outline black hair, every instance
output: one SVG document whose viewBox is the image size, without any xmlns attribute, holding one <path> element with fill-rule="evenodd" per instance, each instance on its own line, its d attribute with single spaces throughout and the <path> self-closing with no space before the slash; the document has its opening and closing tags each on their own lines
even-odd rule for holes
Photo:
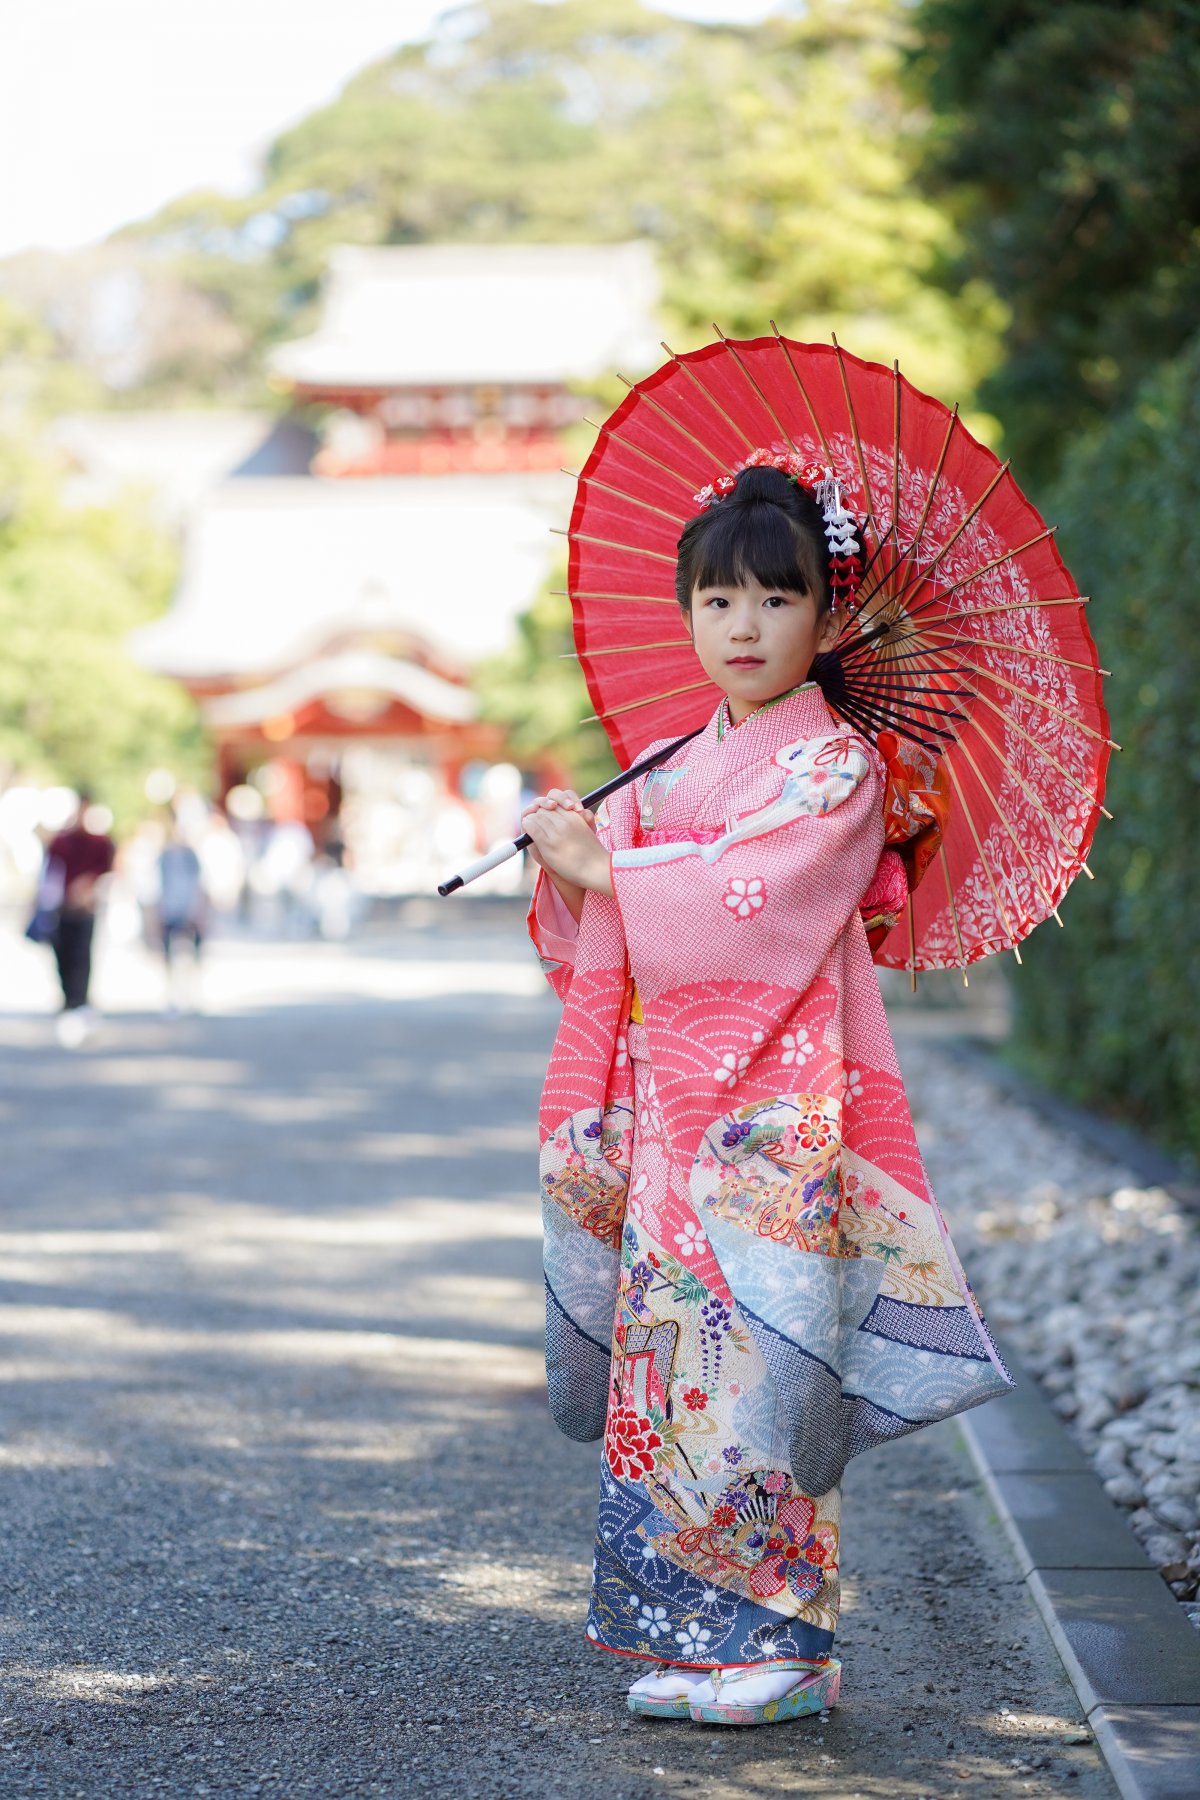
<svg viewBox="0 0 1200 1800">
<path fill-rule="evenodd" d="M 828 551 L 822 512 L 813 495 L 779 470 L 769 466 L 743 469 L 737 476 L 735 490 L 688 521 L 678 541 L 676 596 L 682 611 L 690 612 L 694 590 L 741 584 L 748 574 L 763 586 L 813 595 L 819 618 L 830 610 L 832 603 Z"/>
</svg>

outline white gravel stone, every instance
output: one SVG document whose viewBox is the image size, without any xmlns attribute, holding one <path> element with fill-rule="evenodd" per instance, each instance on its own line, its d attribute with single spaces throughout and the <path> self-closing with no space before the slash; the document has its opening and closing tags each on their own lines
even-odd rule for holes
<svg viewBox="0 0 1200 1800">
<path fill-rule="evenodd" d="M 1194 1502 L 1171 1495 L 1153 1501 L 1152 1509 L 1156 1517 L 1185 1535 L 1185 1547 L 1187 1538 L 1196 1533 L 1200 1523 L 1200 1512 Z"/>
<path fill-rule="evenodd" d="M 1098 1474 L 1105 1480 L 1117 1478 L 1128 1479 L 1129 1475 L 1128 1465 L 1124 1447 L 1118 1442 L 1110 1440 L 1101 1440 L 1093 1459 Z"/>
<path fill-rule="evenodd" d="M 985 1315 L 1038 1379 L 1115 1502 L 1129 1511 L 1129 1522 L 1153 1562 L 1170 1573 L 1191 1622 L 1200 1624 L 1200 1219 L 1159 1187 L 1140 1183 L 1116 1162 L 1059 1130 L 987 1078 L 976 1059 L 965 1060 L 932 1038 L 905 1033 L 903 1014 L 894 1014 L 906 1081 L 917 1113 L 937 1113 L 938 1133 L 921 1135 L 930 1178 Z"/>
<path fill-rule="evenodd" d="M 1104 1480 L 1106 1494 L 1118 1504 L 1127 1507 L 1137 1507 L 1141 1505 L 1144 1495 L 1140 1485 L 1135 1478 L 1126 1474 L 1120 1474 Z"/>
</svg>

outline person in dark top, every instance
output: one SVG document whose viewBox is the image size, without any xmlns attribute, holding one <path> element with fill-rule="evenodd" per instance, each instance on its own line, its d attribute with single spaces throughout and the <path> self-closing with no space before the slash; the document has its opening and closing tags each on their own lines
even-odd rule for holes
<svg viewBox="0 0 1200 1800">
<path fill-rule="evenodd" d="M 66 1036 L 75 1042 L 82 1041 L 90 1023 L 88 997 L 98 884 L 112 870 L 116 847 L 107 833 L 90 830 L 85 822 L 93 799 L 88 793 L 80 793 L 76 814 L 70 825 L 54 837 L 47 848 L 47 865 L 57 865 L 60 874 L 62 902 L 52 941 L 63 997 L 64 1025 L 68 1015 L 77 1014 Z"/>
</svg>

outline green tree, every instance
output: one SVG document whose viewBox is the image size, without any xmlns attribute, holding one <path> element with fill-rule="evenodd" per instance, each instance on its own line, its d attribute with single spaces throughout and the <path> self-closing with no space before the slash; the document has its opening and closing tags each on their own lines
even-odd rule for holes
<svg viewBox="0 0 1200 1800">
<path fill-rule="evenodd" d="M 1200 340 L 1146 383 L 1133 406 L 1101 438 L 1070 451 L 1054 498 L 1064 555 L 1094 599 L 1088 613 L 1112 677 L 1105 685 L 1113 736 L 1124 748 L 1111 762 L 1107 799 L 1115 822 L 1101 822 L 1089 861 L 1097 880 L 1077 880 L 1064 907 L 1065 932 L 1043 927 L 1026 948 L 1026 967 L 1013 976 L 1020 1055 L 1035 1071 L 1078 1097 L 1121 1111 L 1172 1145 L 1200 1156 L 1200 964 L 1192 939 L 1196 896 L 1200 889 L 1200 647 L 1190 625 L 1189 575 L 1200 557 Z"/>
<path fill-rule="evenodd" d="M 581 724 L 593 711 L 573 647 L 570 604 L 564 594 L 545 588 L 518 621 L 513 645 L 475 670 L 474 684 L 483 717 L 506 725 L 513 755 L 531 762 L 546 754 L 562 764 L 580 793 L 600 783 L 618 768 L 600 723 Z"/>
<path fill-rule="evenodd" d="M 1001 362 L 982 387 L 981 400 L 1003 421 L 1007 443 L 1026 477 L 1049 477 L 1064 447 L 1127 405 L 1136 388 L 1162 361 L 1177 354 L 1196 326 L 1200 297 L 1200 11 L 1198 0 L 1022 0 L 1020 5 L 980 5 L 977 0 L 921 0 L 913 17 L 919 41 L 910 65 L 936 117 L 927 170 L 933 191 L 953 206 L 967 248 L 952 277 L 983 281 L 1009 309 Z"/>
<path fill-rule="evenodd" d="M 144 811 L 142 785 L 149 768 L 163 763 L 196 780 L 207 767 L 207 758 L 194 706 L 178 687 L 137 667 L 125 647 L 129 632 L 164 610 L 175 575 L 174 548 L 134 505 L 79 509 L 64 504 L 55 467 L 10 438 L 0 440 L 0 665 L 0 786 L 19 780 L 55 781 L 88 786 L 112 805 L 120 823 Z"/>
<path fill-rule="evenodd" d="M 54 334 L 34 311 L 0 292 L 0 431 L 24 436 L 66 409 L 97 405 L 103 398 L 99 385 L 68 358 L 55 341 Z"/>
<path fill-rule="evenodd" d="M 967 281 L 953 297 L 928 277 L 961 249 L 945 213 L 921 195 L 914 176 L 926 121 L 899 81 L 908 10 L 897 0 L 816 0 L 801 13 L 752 27 L 704 26 L 655 14 L 631 0 L 566 0 L 554 6 L 492 0 L 446 18 L 429 42 L 405 47 L 359 74 L 333 104 L 310 115 L 271 146 L 258 192 L 238 200 L 210 195 L 185 197 L 128 235 L 174 263 L 239 325 L 247 356 L 214 359 L 213 380 L 242 379 L 250 354 L 306 325 L 333 246 L 444 241 L 614 241 L 640 235 L 659 244 L 670 328 L 689 346 L 710 337 L 713 318 L 734 335 L 763 331 L 772 316 L 791 334 L 824 338 L 835 328 L 850 349 L 890 361 L 895 354 L 917 384 L 966 401 L 989 362 L 1000 316 L 983 283 Z"/>
</svg>

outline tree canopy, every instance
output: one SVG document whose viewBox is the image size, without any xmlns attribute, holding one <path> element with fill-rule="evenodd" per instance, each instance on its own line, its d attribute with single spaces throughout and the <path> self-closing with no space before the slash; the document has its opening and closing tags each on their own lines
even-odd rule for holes
<svg viewBox="0 0 1200 1800">
<path fill-rule="evenodd" d="M 982 384 L 981 397 L 1002 421 L 1006 448 L 1060 530 L 1058 544 L 1081 585 L 1094 596 L 1088 615 L 1110 677 L 1104 689 L 1114 736 L 1125 748 L 1110 764 L 1108 801 L 1116 822 L 1101 822 L 1089 860 L 1096 880 L 1077 882 L 1064 909 L 1066 932 L 1038 931 L 1012 981 L 1017 1021 L 1015 1052 L 1039 1077 L 1077 1096 L 1128 1115 L 1172 1145 L 1200 1155 L 1198 997 L 1188 938 L 1200 831 L 1197 667 L 1187 576 L 1194 563 L 1200 455 L 1200 8 L 1196 0 L 1022 0 L 1019 5 L 986 8 L 965 0 L 919 0 L 909 72 L 934 112 L 925 176 L 932 194 L 953 209 L 965 246 L 962 271 L 991 285 L 1009 310 L 1000 357 Z"/>
<path fill-rule="evenodd" d="M 1134 403 L 1104 434 L 1069 451 L 1055 495 L 1062 551 L 1094 598 L 1088 615 L 1112 675 L 1104 689 L 1114 737 L 1124 747 L 1110 765 L 1107 802 L 1115 820 L 1101 823 L 1089 860 L 1096 880 L 1076 882 L 1063 911 L 1066 930 L 1036 932 L 1013 983 L 1023 1054 L 1036 1071 L 1083 1099 L 1104 1101 L 1175 1145 L 1200 1154 L 1200 966 L 1189 937 L 1200 875 L 1200 717 L 1200 649 L 1189 621 L 1195 606 L 1184 584 L 1200 553 L 1200 341 L 1145 382 Z"/>
<path fill-rule="evenodd" d="M 925 118 L 899 81 L 907 10 L 896 0 L 816 0 L 802 11 L 751 27 L 706 26 L 666 17 L 629 0 L 564 0 L 555 5 L 488 0 L 446 17 L 428 41 L 403 48 L 360 73 L 336 100 L 282 135 L 268 150 L 260 187 L 246 198 L 188 195 L 127 235 L 169 262 L 238 324 L 245 354 L 214 359 L 213 379 L 226 383 L 256 364 L 266 343 L 305 327 L 331 248 L 341 244 L 652 239 L 659 247 L 670 327 L 694 344 L 710 337 L 713 318 L 731 335 L 759 333 L 773 316 L 790 335 L 826 339 L 832 328 L 858 354 L 900 361 L 912 380 L 966 402 L 991 358 L 999 314 L 982 283 L 966 281 L 954 295 L 929 279 L 961 250 L 945 210 L 922 196 L 914 177 Z"/>
<path fill-rule="evenodd" d="M 1004 423 L 1006 442 L 1023 471 L 1051 474 L 1064 447 L 1128 403 L 1144 378 L 1183 347 L 1200 318 L 1200 5 L 1197 0 L 1022 0 L 1019 5 L 985 6 L 974 0 L 919 0 L 909 71 L 936 116 L 927 165 L 933 188 L 956 213 L 967 249 L 958 272 L 993 289 L 1009 310 L 1001 361 L 982 383 L 981 399 Z"/>
<path fill-rule="evenodd" d="M 924 197 L 915 178 L 926 116 L 900 81 L 908 10 L 901 0 L 825 0 L 751 27 L 701 25 L 660 15 L 631 0 L 488 0 L 445 16 L 429 38 L 382 58 L 270 146 L 255 191 L 241 197 L 190 193 L 111 241 L 75 285 L 111 278 L 124 254 L 146 299 L 140 337 L 116 375 L 97 361 L 89 393 L 136 405 L 264 398 L 266 349 L 311 327 L 330 250 L 343 243 L 651 241 L 659 248 L 669 338 L 682 349 L 709 338 L 713 319 L 732 335 L 761 332 L 771 317 L 795 337 L 838 337 L 857 353 L 901 361 L 912 380 L 967 403 L 993 355 L 1000 314 L 979 282 L 954 295 L 932 278 L 963 250 L 943 206 Z M 8 336 L 41 335 L 5 362 L 0 346 L 0 401 L 7 399 L 15 497 L 0 542 L 0 621 L 13 632 L 0 712 L 0 759 L 67 778 L 119 767 L 124 716 L 132 762 L 149 742 L 187 736 L 186 705 L 127 663 L 125 633 L 164 602 L 168 576 L 128 515 L 68 515 L 47 465 L 17 452 L 49 410 L 83 403 L 87 382 L 61 353 L 81 306 L 41 264 L 12 273 L 11 285 L 41 311 L 42 323 L 13 311 Z M 557 653 L 570 645 L 563 605 L 547 592 L 537 601 L 511 653 L 482 677 L 488 708 L 511 723 L 523 751 L 559 747 L 589 708 L 577 669 Z M 17 391 L 33 369 L 42 388 L 56 382 L 57 402 L 44 409 Z M 607 759 L 597 731 L 580 776 Z"/>
</svg>

